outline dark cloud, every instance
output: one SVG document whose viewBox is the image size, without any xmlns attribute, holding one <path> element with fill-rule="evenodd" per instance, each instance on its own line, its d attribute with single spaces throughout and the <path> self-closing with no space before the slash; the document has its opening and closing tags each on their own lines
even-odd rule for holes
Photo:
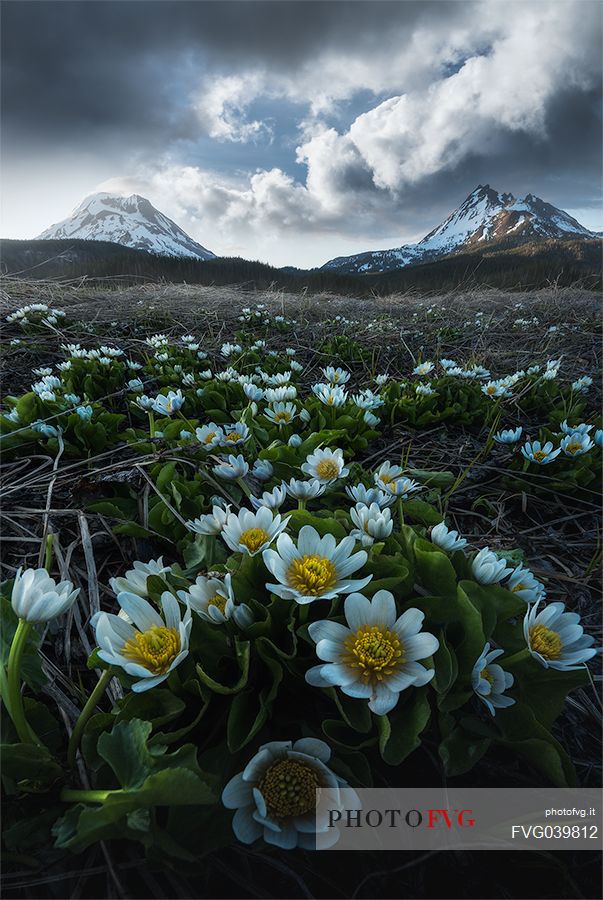
<svg viewBox="0 0 603 900">
<path fill-rule="evenodd" d="M 267 65 L 276 73 L 289 70 L 326 47 L 334 45 L 383 50 L 383 41 L 425 18 L 425 3 L 359 2 L 253 2 L 122 2 L 89 0 L 29 2 L 9 0 L 3 4 L 2 55 L 2 89 L 5 123 L 14 136 L 26 134 L 62 141 L 67 127 L 73 133 L 99 132 L 110 126 L 149 136 L 158 128 L 171 128 L 174 136 L 187 133 L 186 114 L 177 104 L 194 85 L 195 76 L 208 69 L 257 64 Z M 429 14 L 441 17 L 458 15 L 449 3 L 430 3 Z"/>
</svg>

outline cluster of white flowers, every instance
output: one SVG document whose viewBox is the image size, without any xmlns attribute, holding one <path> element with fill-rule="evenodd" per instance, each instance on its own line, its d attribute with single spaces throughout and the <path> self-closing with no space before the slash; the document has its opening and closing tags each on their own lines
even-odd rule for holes
<svg viewBox="0 0 603 900">
<path fill-rule="evenodd" d="M 28 324 L 52 326 L 57 325 L 61 319 L 64 319 L 66 314 L 63 310 L 49 307 L 47 303 L 35 303 L 21 307 L 5 317 L 7 323 L 16 323 L 26 327 Z"/>
</svg>

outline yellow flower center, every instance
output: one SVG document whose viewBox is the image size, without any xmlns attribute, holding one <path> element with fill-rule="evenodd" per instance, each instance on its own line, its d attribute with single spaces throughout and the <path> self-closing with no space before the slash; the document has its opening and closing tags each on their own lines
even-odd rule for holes
<svg viewBox="0 0 603 900">
<path fill-rule="evenodd" d="M 227 601 L 227 598 L 219 594 L 216 594 L 210 598 L 208 602 L 208 606 L 214 606 L 219 609 L 222 614 L 225 615 L 225 609 Z"/>
<path fill-rule="evenodd" d="M 329 480 L 337 478 L 339 474 L 339 467 L 337 463 L 334 459 L 323 459 L 316 465 L 316 473 L 320 479 Z"/>
<path fill-rule="evenodd" d="M 279 422 L 284 422 L 286 423 L 290 421 L 291 417 L 291 413 L 287 411 L 277 411 L 274 416 L 274 421 Z"/>
<path fill-rule="evenodd" d="M 383 484 L 387 485 L 395 481 L 395 478 L 385 473 L 379 475 L 379 479 Z"/>
<path fill-rule="evenodd" d="M 487 668 L 484 668 L 480 673 L 480 678 L 487 680 L 491 685 L 494 681 L 493 677 Z"/>
<path fill-rule="evenodd" d="M 208 444 L 212 442 L 216 436 L 216 431 L 212 431 L 207 433 L 203 442 L 204 444 Z"/>
<path fill-rule="evenodd" d="M 537 450 L 533 452 L 533 456 L 535 460 L 540 461 L 541 461 L 546 458 L 547 454 L 545 451 L 541 450 Z"/>
<path fill-rule="evenodd" d="M 316 808 L 316 792 L 319 787 L 318 774 L 310 766 L 300 761 L 286 759 L 277 762 L 270 767 L 263 776 L 258 785 L 267 807 L 268 816 L 279 818 L 303 815 Z"/>
<path fill-rule="evenodd" d="M 579 443 L 570 443 L 566 448 L 569 452 L 573 454 L 582 449 L 582 445 Z"/>
<path fill-rule="evenodd" d="M 496 387 L 492 385 L 487 387 L 487 394 L 495 394 L 497 389 L 496 388 Z"/>
<path fill-rule="evenodd" d="M 242 435 L 236 431 L 231 431 L 224 435 L 224 440 L 228 442 L 236 442 L 242 439 Z"/>
<path fill-rule="evenodd" d="M 246 530 L 242 533 L 239 539 L 239 543 L 246 547 L 250 553 L 256 553 L 264 544 L 270 540 L 269 534 L 262 528 L 255 527 Z"/>
<path fill-rule="evenodd" d="M 180 639 L 178 631 L 172 628 L 155 626 L 144 632 L 139 632 L 125 643 L 122 653 L 126 658 L 139 664 L 155 675 L 164 674 L 180 651 Z"/>
<path fill-rule="evenodd" d="M 555 660 L 560 658 L 562 647 L 562 643 L 559 634 L 540 624 L 534 626 L 529 630 L 531 649 L 537 652 L 546 659 Z"/>
<path fill-rule="evenodd" d="M 288 584 L 304 596 L 318 596 L 333 589 L 337 582 L 337 571 L 333 563 L 327 558 L 312 554 L 293 561 L 288 570 L 287 575 Z"/>
<path fill-rule="evenodd" d="M 392 674 L 398 666 L 404 663 L 405 657 L 401 643 L 396 634 L 383 626 L 371 625 L 364 625 L 354 634 L 347 638 L 345 642 L 346 654 L 343 658 L 344 663 L 350 667 L 360 669 L 363 678 L 382 681 L 384 677 Z"/>
<path fill-rule="evenodd" d="M 522 583 L 520 582 L 515 585 L 515 586 L 511 588 L 511 592 L 517 592 L 521 590 L 523 590 L 527 587 Z"/>
<path fill-rule="evenodd" d="M 330 394 L 329 394 L 327 398 L 326 403 L 328 405 L 333 405 L 334 401 L 334 396 Z"/>
</svg>

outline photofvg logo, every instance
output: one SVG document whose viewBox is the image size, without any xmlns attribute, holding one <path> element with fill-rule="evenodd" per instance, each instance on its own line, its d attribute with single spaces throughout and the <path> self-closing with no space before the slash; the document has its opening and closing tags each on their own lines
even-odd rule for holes
<svg viewBox="0 0 603 900">
<path fill-rule="evenodd" d="M 329 829 L 336 825 L 347 828 L 359 827 L 379 828 L 383 826 L 391 828 L 396 828 L 405 825 L 410 828 L 428 828 L 445 827 L 449 829 L 456 828 L 475 827 L 475 820 L 472 809 L 410 809 L 405 811 L 399 808 L 380 809 L 375 808 L 367 810 L 355 809 L 329 809 Z"/>
<path fill-rule="evenodd" d="M 542 849 L 601 849 L 601 802 L 598 790 L 584 789 L 363 789 L 321 790 L 317 797 L 316 824 L 316 849 L 357 850 Z"/>
</svg>

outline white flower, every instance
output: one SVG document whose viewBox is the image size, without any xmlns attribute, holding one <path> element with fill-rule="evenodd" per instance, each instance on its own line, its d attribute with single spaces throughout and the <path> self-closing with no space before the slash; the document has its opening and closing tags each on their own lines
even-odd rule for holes
<svg viewBox="0 0 603 900">
<path fill-rule="evenodd" d="M 446 370 L 455 369 L 459 367 L 456 361 L 450 359 L 442 358 L 440 361 L 440 366 Z"/>
<path fill-rule="evenodd" d="M 230 574 L 226 574 L 223 580 L 213 577 L 198 576 L 193 584 L 186 590 L 177 591 L 178 598 L 202 618 L 214 624 L 222 624 L 231 618 L 241 627 L 245 627 L 253 621 L 253 615 L 249 607 L 244 603 L 237 605 L 235 601 Z"/>
<path fill-rule="evenodd" d="M 275 402 L 272 407 L 267 407 L 264 411 L 264 415 L 272 422 L 280 427 L 288 424 L 296 418 L 297 412 L 295 404 L 290 402 Z"/>
<path fill-rule="evenodd" d="M 292 478 L 287 485 L 285 484 L 287 494 L 297 500 L 302 500 L 313 499 L 324 494 L 327 484 L 316 479 L 311 479 L 307 481 L 296 480 Z"/>
<path fill-rule="evenodd" d="M 147 580 L 150 575 L 160 576 L 166 572 L 171 570 L 170 566 L 163 566 L 163 557 L 159 557 L 156 561 L 152 559 L 145 563 L 138 561 L 133 562 L 134 568 L 127 571 L 124 577 L 113 578 L 109 579 L 109 584 L 116 595 L 122 592 L 129 592 L 144 598 L 148 598 L 147 584 Z"/>
<path fill-rule="evenodd" d="M 592 378 L 588 376 L 583 376 L 579 378 L 579 379 L 572 383 L 572 388 L 575 392 L 582 393 L 586 393 L 593 382 Z"/>
<path fill-rule="evenodd" d="M 49 575 L 45 568 L 33 569 L 19 567 L 16 573 L 11 596 L 11 605 L 16 615 L 22 620 L 32 623 L 45 623 L 61 615 L 70 609 L 80 592 L 79 588 L 75 589 L 71 581 L 62 581 L 57 584 Z"/>
<path fill-rule="evenodd" d="M 294 433 L 289 438 L 287 442 L 288 446 L 295 448 L 299 447 L 302 443 L 302 439 L 301 435 Z"/>
<path fill-rule="evenodd" d="M 561 452 L 561 448 L 553 449 L 553 443 L 550 441 L 541 446 L 540 441 L 535 441 L 525 443 L 521 450 L 522 455 L 527 459 L 540 465 L 544 465 L 553 461 Z"/>
<path fill-rule="evenodd" d="M 230 513 L 222 532 L 222 537 L 231 550 L 245 553 L 254 556 L 269 546 L 285 528 L 289 521 L 289 517 L 283 520 L 279 514 L 273 515 L 273 511 L 261 505 L 255 512 L 247 509 L 241 509 L 238 514 Z"/>
<path fill-rule="evenodd" d="M 220 442 L 221 446 L 235 446 L 246 443 L 251 438 L 251 432 L 248 426 L 242 422 L 229 425 L 225 425 L 223 429 L 223 434 Z"/>
<path fill-rule="evenodd" d="M 342 385 L 348 382 L 351 376 L 351 372 L 338 367 L 329 366 L 321 369 L 322 372 L 328 384 L 333 385 Z"/>
<path fill-rule="evenodd" d="M 394 497 L 377 487 L 366 488 L 362 483 L 352 486 L 345 486 L 346 493 L 357 503 L 363 503 L 369 507 L 372 503 L 377 503 L 382 508 L 392 505 L 395 501 Z"/>
<path fill-rule="evenodd" d="M 380 387 L 386 384 L 389 378 L 389 374 L 380 374 L 375 377 L 375 381 L 378 386 Z"/>
<path fill-rule="evenodd" d="M 346 784 L 327 767 L 331 754 L 330 748 L 323 741 L 313 738 L 304 738 L 293 743 L 289 741 L 273 741 L 263 745 L 241 773 L 234 776 L 226 785 L 222 794 L 222 802 L 226 808 L 236 810 L 232 823 L 234 834 L 241 843 L 250 844 L 262 837 L 268 843 L 282 849 L 316 849 L 316 804 L 317 790 L 329 789 L 337 806 L 339 786 Z M 335 827 L 327 833 L 334 844 L 340 834 Z M 321 848 L 325 839 L 321 837 Z"/>
<path fill-rule="evenodd" d="M 128 381 L 127 386 L 130 391 L 135 392 L 140 392 L 144 390 L 144 384 L 139 378 L 135 378 Z"/>
<path fill-rule="evenodd" d="M 515 429 L 508 429 L 497 432 L 493 437 L 495 442 L 502 444 L 509 444 L 517 442 L 521 437 L 523 429 L 521 425 Z"/>
<path fill-rule="evenodd" d="M 203 515 L 194 520 L 190 520 L 186 522 L 186 526 L 189 530 L 199 534 L 210 535 L 216 535 L 221 533 L 226 523 L 230 510 L 230 504 L 224 507 L 217 505 L 213 505 L 211 514 Z"/>
<path fill-rule="evenodd" d="M 324 448 L 315 450 L 314 453 L 308 455 L 305 462 L 301 467 L 301 471 L 313 478 L 325 483 L 329 483 L 345 476 L 349 473 L 349 469 L 344 467 L 343 450 L 339 449 Z"/>
<path fill-rule="evenodd" d="M 497 708 L 506 708 L 517 702 L 512 698 L 504 696 L 504 691 L 512 686 L 514 682 L 514 676 L 510 673 L 506 672 L 497 664 L 492 665 L 493 661 L 504 653 L 503 649 L 490 650 L 490 644 L 486 643 L 484 649 L 475 664 L 472 673 L 472 687 L 478 698 L 486 705 L 490 712 L 494 716 Z"/>
<path fill-rule="evenodd" d="M 482 393 L 494 399 L 508 395 L 509 391 L 507 384 L 503 379 L 496 381 L 490 381 L 483 385 L 481 388 Z"/>
<path fill-rule="evenodd" d="M 257 458 L 254 463 L 251 473 L 254 477 L 261 481 L 266 481 L 272 477 L 274 469 L 270 460 Z"/>
<path fill-rule="evenodd" d="M 400 478 L 385 485 L 384 488 L 386 492 L 391 494 L 395 497 L 406 501 L 412 494 L 422 489 L 422 485 L 411 479 L 407 478 Z"/>
<path fill-rule="evenodd" d="M 313 686 L 322 687 L 339 686 L 347 696 L 369 699 L 369 709 L 377 715 L 385 715 L 397 705 L 400 692 L 411 686 L 423 686 L 433 678 L 434 670 L 425 668 L 417 661 L 434 655 L 439 646 L 438 640 L 430 633 L 420 633 L 425 613 L 411 607 L 398 618 L 394 597 L 389 591 L 379 590 L 370 600 L 358 592 L 346 597 L 344 608 L 347 626 L 327 619 L 311 623 L 308 629 L 309 635 L 316 643 L 316 653 L 325 663 L 306 671 L 306 681 Z"/>
<path fill-rule="evenodd" d="M 154 410 L 155 406 L 155 402 L 152 398 L 147 396 L 143 394 L 134 401 L 134 405 L 145 411 Z"/>
<path fill-rule="evenodd" d="M 362 588 L 372 579 L 372 574 L 352 581 L 349 576 L 365 564 L 368 554 L 364 551 L 352 553 L 356 540 L 349 535 L 338 543 L 333 535 L 327 534 L 321 538 L 316 530 L 310 525 L 304 525 L 300 530 L 296 546 L 285 532 L 278 537 L 276 551 L 270 549 L 263 551 L 263 559 L 267 568 L 279 583 L 265 585 L 268 590 L 285 599 L 290 599 L 304 605 L 318 599 L 330 599 L 340 594 L 347 594 Z"/>
<path fill-rule="evenodd" d="M 574 433 L 587 434 L 591 431 L 594 426 L 591 424 L 581 423 L 574 426 L 569 426 L 567 419 L 560 423 L 560 430 L 565 434 L 569 435 Z"/>
<path fill-rule="evenodd" d="M 346 390 L 339 386 L 332 386 L 321 383 L 313 385 L 312 390 L 321 402 L 326 405 L 336 407 L 342 406 L 346 402 L 347 396 Z"/>
<path fill-rule="evenodd" d="M 512 572 L 505 586 L 509 590 L 523 600 L 528 604 L 539 601 L 545 598 L 546 592 L 542 583 L 536 579 L 532 572 L 520 564 Z"/>
<path fill-rule="evenodd" d="M 426 384 L 420 384 L 416 385 L 415 390 L 416 395 L 428 396 L 432 396 L 435 392 L 430 383 Z"/>
<path fill-rule="evenodd" d="M 595 437 L 594 439 L 595 443 L 599 448 L 603 448 L 603 429 L 597 429 L 595 433 Z"/>
<path fill-rule="evenodd" d="M 249 466 L 242 455 L 239 454 L 238 456 L 230 455 L 220 463 L 213 466 L 213 472 L 217 475 L 228 480 L 235 480 L 246 475 L 249 470 Z"/>
<path fill-rule="evenodd" d="M 501 581 L 512 573 L 512 569 L 508 568 L 505 560 L 499 560 L 495 553 L 485 547 L 476 554 L 471 563 L 471 569 L 474 579 L 479 583 L 484 585 L 497 583 Z"/>
<path fill-rule="evenodd" d="M 454 530 L 449 530 L 445 523 L 442 522 L 432 527 L 430 534 L 430 541 L 443 550 L 450 551 L 463 549 L 467 544 L 467 540 L 460 537 L 458 531 Z"/>
<path fill-rule="evenodd" d="M 412 374 L 423 376 L 429 374 L 434 368 L 434 363 L 430 361 L 427 361 L 418 365 L 412 370 Z"/>
<path fill-rule="evenodd" d="M 286 385 L 288 384 L 291 378 L 291 371 L 281 373 L 277 373 L 271 376 L 267 375 L 264 379 L 265 383 L 269 384 L 271 386 L 276 387 Z"/>
<path fill-rule="evenodd" d="M 176 391 L 169 391 L 167 395 L 160 394 L 155 398 L 153 408 L 158 413 L 166 416 L 170 416 L 181 408 L 184 402 L 184 398 L 180 389 Z"/>
<path fill-rule="evenodd" d="M 209 422 L 201 427 L 196 427 L 195 432 L 196 438 L 199 443 L 203 445 L 204 449 L 208 450 L 222 443 L 224 438 L 224 433 L 222 427 L 213 422 Z"/>
<path fill-rule="evenodd" d="M 584 634 L 579 615 L 573 612 L 565 612 L 565 605 L 559 601 L 547 605 L 538 613 L 539 602 L 534 604 L 527 611 L 523 624 L 524 635 L 530 654 L 546 668 L 569 671 L 581 668 L 584 663 L 599 651 L 591 646 L 594 642 L 593 636 Z"/>
<path fill-rule="evenodd" d="M 261 498 L 251 497 L 250 501 L 252 505 L 256 510 L 263 506 L 272 510 L 278 510 L 285 500 L 287 494 L 285 482 L 282 482 L 281 486 L 275 486 L 271 492 L 264 492 Z"/>
<path fill-rule="evenodd" d="M 379 489 L 384 490 L 392 483 L 401 477 L 403 473 L 403 470 L 400 466 L 391 464 L 388 460 L 381 465 L 379 469 L 374 475 L 374 479 L 375 483 Z"/>
<path fill-rule="evenodd" d="M 374 427 L 379 424 L 380 418 L 376 416 L 368 410 L 366 410 L 363 415 L 363 419 L 365 423 L 369 425 L 370 427 Z"/>
<path fill-rule="evenodd" d="M 352 396 L 352 400 L 358 408 L 371 411 L 370 410 L 378 408 L 384 405 L 384 401 L 380 396 L 375 394 L 369 389 L 365 389 Z"/>
<path fill-rule="evenodd" d="M 588 434 L 577 432 L 565 436 L 560 443 L 560 448 L 567 456 L 576 457 L 587 453 L 594 445 L 594 443 Z"/>
<path fill-rule="evenodd" d="M 166 590 L 161 596 L 162 617 L 148 601 L 134 594 L 122 591 L 116 599 L 129 621 L 120 616 L 102 612 L 96 617 L 95 624 L 96 641 L 100 649 L 98 655 L 107 664 L 121 667 L 128 675 L 140 679 L 131 686 L 134 692 L 145 691 L 164 681 L 175 667 L 187 656 L 192 619 L 191 610 L 187 607 L 182 617 L 178 600 Z"/>
<path fill-rule="evenodd" d="M 266 402 L 274 404 L 283 401 L 296 399 L 297 395 L 297 388 L 293 385 L 287 385 L 274 388 L 266 388 L 264 391 L 264 397 Z"/>
<path fill-rule="evenodd" d="M 371 547 L 375 540 L 383 540 L 391 535 L 393 528 L 393 522 L 391 518 L 391 511 L 387 509 L 381 510 L 379 503 L 373 503 L 369 506 L 359 503 L 349 511 L 356 528 L 349 533 L 362 543 L 363 547 Z"/>
<path fill-rule="evenodd" d="M 263 389 L 257 386 L 252 383 L 243 383 L 243 389 L 246 396 L 249 400 L 257 402 L 263 399 L 264 395 Z"/>
</svg>

